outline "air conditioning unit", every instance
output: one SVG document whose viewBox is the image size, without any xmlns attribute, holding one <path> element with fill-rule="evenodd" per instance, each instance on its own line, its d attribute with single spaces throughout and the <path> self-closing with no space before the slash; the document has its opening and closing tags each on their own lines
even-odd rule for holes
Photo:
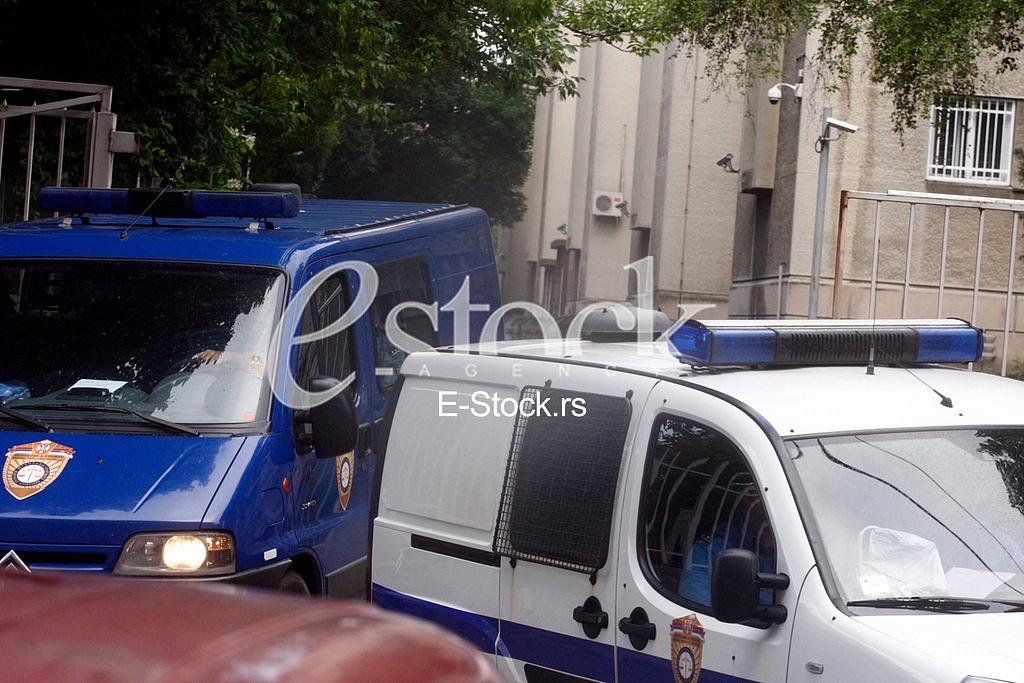
<svg viewBox="0 0 1024 683">
<path fill-rule="evenodd" d="M 593 215 L 597 216 L 622 217 L 622 206 L 624 199 L 621 193 L 606 191 L 595 191 L 593 194 L 592 204 L 591 208 Z"/>
</svg>

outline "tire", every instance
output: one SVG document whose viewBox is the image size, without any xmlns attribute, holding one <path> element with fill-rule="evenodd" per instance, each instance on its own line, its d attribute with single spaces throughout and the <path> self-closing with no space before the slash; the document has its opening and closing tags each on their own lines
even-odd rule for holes
<svg viewBox="0 0 1024 683">
<path fill-rule="evenodd" d="M 295 595 L 310 596 L 311 594 L 308 586 L 300 574 L 292 570 L 288 570 L 283 577 L 278 586 L 279 591 Z"/>
</svg>

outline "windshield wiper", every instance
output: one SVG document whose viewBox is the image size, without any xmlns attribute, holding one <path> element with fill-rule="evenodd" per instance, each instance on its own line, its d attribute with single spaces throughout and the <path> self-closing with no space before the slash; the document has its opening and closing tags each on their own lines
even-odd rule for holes
<svg viewBox="0 0 1024 683">
<path fill-rule="evenodd" d="M 119 406 L 62 404 L 33 404 L 24 408 L 34 409 L 87 412 L 115 413 L 132 415 L 143 421 L 163 427 L 167 431 L 186 434 L 192 436 L 201 436 L 200 432 L 189 427 L 128 408 Z"/>
<path fill-rule="evenodd" d="M 27 425 L 34 427 L 36 430 L 51 433 L 53 432 L 52 428 L 47 424 L 41 421 L 36 420 L 13 410 L 0 405 L 0 414 Z"/>
<path fill-rule="evenodd" d="M 850 607 L 862 607 L 905 609 L 952 613 L 989 610 L 992 603 L 990 602 L 951 597 L 936 596 L 932 597 L 916 597 L 894 597 L 852 601 L 846 604 Z"/>
<path fill-rule="evenodd" d="M 1017 612 L 1024 611 L 1024 601 L 999 599 L 989 600 L 994 603 L 1004 605 L 1007 609 L 1004 611 L 1011 612 Z"/>
</svg>

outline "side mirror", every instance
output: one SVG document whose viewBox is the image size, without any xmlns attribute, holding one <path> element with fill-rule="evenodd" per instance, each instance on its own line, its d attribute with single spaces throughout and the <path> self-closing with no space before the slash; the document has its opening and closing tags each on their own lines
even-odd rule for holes
<svg viewBox="0 0 1024 683">
<path fill-rule="evenodd" d="M 759 605 L 759 592 L 762 587 L 781 590 L 789 587 L 789 576 L 782 574 L 758 573 L 758 560 L 753 552 L 741 549 L 726 549 L 716 555 L 713 562 L 711 581 L 711 605 L 714 618 L 727 623 L 739 623 L 755 620 L 771 623 L 783 623 L 787 617 L 787 609 L 781 605 Z"/>
<path fill-rule="evenodd" d="M 358 442 L 358 420 L 354 404 L 351 398 L 346 392 L 342 392 L 329 400 L 308 410 L 302 410 L 294 412 L 294 426 L 297 452 L 304 454 L 314 449 L 318 458 L 333 458 L 354 450 Z M 337 378 L 320 376 L 313 378 L 310 383 L 310 391 L 314 393 L 327 391 L 339 384 Z"/>
</svg>

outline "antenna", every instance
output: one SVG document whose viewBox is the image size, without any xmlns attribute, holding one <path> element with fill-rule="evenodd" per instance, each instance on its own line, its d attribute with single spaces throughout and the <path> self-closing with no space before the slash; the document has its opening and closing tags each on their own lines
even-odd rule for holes
<svg viewBox="0 0 1024 683">
<path fill-rule="evenodd" d="M 151 209 L 171 185 L 167 184 L 162 189 L 135 221 L 122 231 L 119 237 L 120 240 L 124 240 L 128 238 L 129 230 L 137 224 L 146 213 Z M 155 216 L 151 218 L 153 225 L 157 225 Z"/>
<path fill-rule="evenodd" d="M 869 339 L 869 354 L 868 363 L 866 371 L 866 375 L 874 375 L 875 365 L 876 344 L 875 325 L 876 320 L 874 315 L 874 311 L 872 311 L 871 328 L 871 333 Z"/>
<path fill-rule="evenodd" d="M 952 408 L 953 404 L 951 399 L 940 392 L 915 374 L 895 357 L 888 353 L 884 349 L 880 352 L 888 357 L 894 363 L 940 397 L 940 404 L 945 407 Z M 873 325 L 870 340 L 870 345 L 869 358 L 867 370 L 867 375 L 874 375 L 874 361 L 876 349 L 874 331 L 874 320 L 871 321 Z"/>
</svg>

